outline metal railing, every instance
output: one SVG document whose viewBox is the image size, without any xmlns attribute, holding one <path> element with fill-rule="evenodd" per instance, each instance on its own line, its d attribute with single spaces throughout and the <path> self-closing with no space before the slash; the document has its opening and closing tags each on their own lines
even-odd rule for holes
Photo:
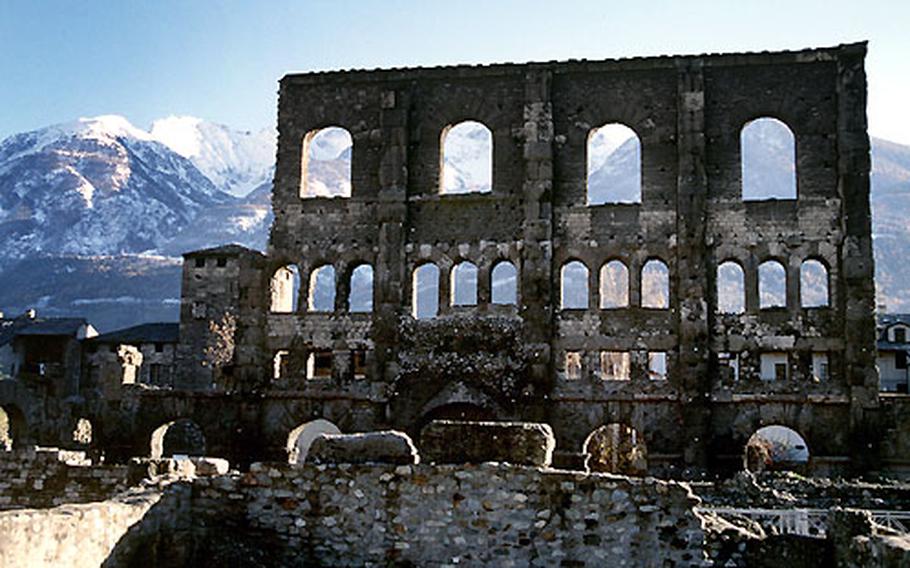
<svg viewBox="0 0 910 568">
<path fill-rule="evenodd" d="M 712 512 L 722 517 L 727 516 L 739 516 L 748 518 L 758 523 L 763 529 L 778 534 L 792 534 L 804 536 L 825 537 L 827 528 L 828 509 L 797 508 L 791 509 L 779 509 L 712 507 L 704 507 L 705 512 Z M 904 511 L 876 510 L 870 510 L 873 521 L 877 524 L 904 534 L 910 534 L 910 512 Z"/>
</svg>

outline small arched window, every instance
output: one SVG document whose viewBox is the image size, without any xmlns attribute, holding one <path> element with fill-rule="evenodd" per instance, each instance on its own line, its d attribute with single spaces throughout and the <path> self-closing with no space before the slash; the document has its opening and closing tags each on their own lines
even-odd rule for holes
<svg viewBox="0 0 910 568">
<path fill-rule="evenodd" d="M 618 260 L 613 260 L 601 266 L 600 275 L 600 306 L 602 309 L 621 308 L 629 306 L 629 273 L 625 264 Z"/>
<path fill-rule="evenodd" d="M 751 121 L 742 128 L 740 138 L 741 149 L 742 195 L 743 200 L 797 199 L 796 147 L 794 134 L 786 124 L 775 118 L 762 117 Z"/>
<path fill-rule="evenodd" d="M 308 307 L 309 311 L 322 312 L 330 312 L 334 311 L 335 297 L 335 268 L 331 265 L 324 265 L 317 268 L 311 273 L 309 285 L 309 300 Z"/>
<path fill-rule="evenodd" d="M 801 305 L 806 308 L 827 307 L 829 302 L 828 271 L 824 264 L 818 260 L 810 259 L 802 263 L 800 271 L 800 289 Z"/>
<path fill-rule="evenodd" d="M 589 306 L 589 272 L 587 266 L 583 263 L 579 261 L 570 261 L 563 265 L 561 272 L 561 309 L 587 309 Z"/>
<path fill-rule="evenodd" d="M 475 121 L 464 121 L 443 130 L 441 141 L 442 152 L 441 161 L 441 194 L 487 193 L 492 191 L 492 174 L 493 140 L 491 131 L 482 123 Z"/>
<path fill-rule="evenodd" d="M 517 270 L 514 264 L 508 261 L 499 261 L 493 268 L 491 278 L 492 304 L 517 305 Z"/>
<path fill-rule="evenodd" d="M 759 291 L 760 309 L 786 307 L 787 304 L 786 299 L 787 294 L 786 287 L 786 270 L 782 263 L 775 260 L 769 260 L 760 264 L 759 269 Z"/>
<path fill-rule="evenodd" d="M 451 271 L 451 305 L 456 306 L 472 306 L 477 304 L 478 272 L 477 266 L 467 260 L 454 266 Z"/>
<path fill-rule="evenodd" d="M 276 270 L 272 277 L 270 285 L 271 299 L 271 311 L 274 313 L 292 313 L 297 311 L 297 305 L 301 282 L 298 268 L 294 265 L 287 265 Z"/>
<path fill-rule="evenodd" d="M 669 307 L 669 271 L 667 265 L 662 261 L 657 259 L 653 259 L 646 262 L 641 271 L 641 307 L 648 308 L 665 309 Z"/>
<path fill-rule="evenodd" d="M 617 123 L 611 123 L 594 129 L 589 133 L 587 145 L 587 205 L 627 203 L 641 203 L 641 142 L 637 134 L 628 126 Z"/>
<path fill-rule="evenodd" d="M 323 197 L 351 197 L 351 170 L 353 142 L 351 135 L 345 128 L 332 126 L 311 131 L 304 137 L 300 194 L 302 198 Z"/>
<path fill-rule="evenodd" d="M 416 268 L 413 273 L 412 282 L 412 315 L 418 319 L 429 319 L 437 316 L 439 307 L 439 269 L 434 263 L 426 263 Z"/>
<path fill-rule="evenodd" d="M 352 312 L 372 312 L 373 308 L 373 269 L 371 265 L 367 264 L 362 264 L 355 267 L 351 274 L 349 293 L 349 310 Z"/>
<path fill-rule="evenodd" d="M 745 312 L 745 287 L 744 272 L 740 264 L 734 261 L 725 261 L 717 268 L 717 309 L 719 313 L 737 314 Z"/>
</svg>

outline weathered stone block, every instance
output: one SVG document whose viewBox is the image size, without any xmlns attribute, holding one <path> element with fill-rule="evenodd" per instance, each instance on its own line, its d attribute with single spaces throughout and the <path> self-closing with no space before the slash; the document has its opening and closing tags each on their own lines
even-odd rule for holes
<svg viewBox="0 0 910 568">
<path fill-rule="evenodd" d="M 419 456 L 416 448 L 408 435 L 397 431 L 377 431 L 352 434 L 324 434 L 314 440 L 307 455 L 307 461 L 314 463 L 375 463 L 414 464 L 419 463 Z"/>
<path fill-rule="evenodd" d="M 556 439 L 549 424 L 524 422 L 480 422 L 445 420 L 433 421 L 422 430 L 420 440 L 420 449 L 426 461 L 438 463 L 461 463 L 506 462 L 514 464 L 545 467 L 551 464 Z"/>
</svg>

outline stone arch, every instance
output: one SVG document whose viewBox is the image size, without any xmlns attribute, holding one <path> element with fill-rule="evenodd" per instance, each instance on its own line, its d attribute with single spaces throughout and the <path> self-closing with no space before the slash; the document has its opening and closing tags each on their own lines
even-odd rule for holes
<svg viewBox="0 0 910 568">
<path fill-rule="evenodd" d="M 495 263 L 491 272 L 491 301 L 494 304 L 507 305 L 517 305 L 518 301 L 518 275 L 516 266 L 510 260 L 500 260 Z"/>
<path fill-rule="evenodd" d="M 440 180 L 440 194 L 488 193 L 492 191 L 493 171 L 493 138 L 491 130 L 484 124 L 475 120 L 467 120 L 445 127 L 441 133 Z"/>
<path fill-rule="evenodd" d="M 560 271 L 560 308 L 564 310 L 569 309 L 588 309 L 589 305 L 589 271 L 585 263 L 579 260 L 571 260 L 564 263 Z"/>
<path fill-rule="evenodd" d="M 303 146 L 300 197 L 304 198 L 323 197 L 352 197 L 352 182 L 351 167 L 353 151 L 353 139 L 349 131 L 339 126 L 328 126 L 323 128 L 312 130 L 305 135 Z"/>
<path fill-rule="evenodd" d="M 830 304 L 829 285 L 829 273 L 827 265 L 821 260 L 814 258 L 808 258 L 801 263 L 800 270 L 800 303 L 802 307 L 809 308 L 828 307 Z"/>
<path fill-rule="evenodd" d="M 439 281 L 440 271 L 438 266 L 430 261 L 419 265 L 413 270 L 411 283 L 412 297 L 412 315 L 417 319 L 429 319 L 437 316 L 439 312 Z"/>
<path fill-rule="evenodd" d="M 723 314 L 740 314 L 745 312 L 746 303 L 745 296 L 745 273 L 740 262 L 733 260 L 726 260 L 717 267 L 716 277 L 717 311 Z"/>
<path fill-rule="evenodd" d="M 767 117 L 758 117 L 746 123 L 740 133 L 741 172 L 742 178 L 742 199 L 748 201 L 784 199 L 788 200 L 797 199 L 797 173 L 796 140 L 793 132 L 787 124 L 777 118 Z"/>
<path fill-rule="evenodd" d="M 775 259 L 763 261 L 758 268 L 759 309 L 783 308 L 787 306 L 787 278 L 786 269 L 783 263 Z"/>
<path fill-rule="evenodd" d="M 585 459 L 586 468 L 590 471 L 629 475 L 644 475 L 647 471 L 647 450 L 644 438 L 635 428 L 623 423 L 614 422 L 596 428 L 586 439 L 582 448 Z"/>
<path fill-rule="evenodd" d="M 774 424 L 762 427 L 755 431 L 746 443 L 743 454 L 743 462 L 744 468 L 750 471 L 777 470 L 794 470 L 807 472 L 810 455 L 809 449 L 804 437 L 795 430 L 784 425 Z"/>
<path fill-rule="evenodd" d="M 334 266 L 330 264 L 322 264 L 312 270 L 309 280 L 308 311 L 315 312 L 330 312 L 334 311 L 336 290 L 336 279 Z"/>
<path fill-rule="evenodd" d="M 588 133 L 586 154 L 587 160 L 586 180 L 587 196 L 587 205 L 638 203 L 642 202 L 641 163 L 641 140 L 637 133 L 627 125 L 620 123 L 609 123 L 593 129 Z"/>
<path fill-rule="evenodd" d="M 297 311 L 301 284 L 300 272 L 297 266 L 293 264 L 290 264 L 280 267 L 274 272 L 270 282 L 271 306 L 270 310 L 274 313 L 292 313 Z"/>
<path fill-rule="evenodd" d="M 291 430 L 288 436 L 286 444 L 286 449 L 289 463 L 296 464 L 304 464 L 310 447 L 315 439 L 322 434 L 339 434 L 342 432 L 333 422 L 320 418 L 302 424 Z"/>
<path fill-rule="evenodd" d="M 669 277 L 669 270 L 666 263 L 657 258 L 650 258 L 643 266 L 641 270 L 641 306 L 644 308 L 665 309 L 669 308 L 670 300 Z"/>
<path fill-rule="evenodd" d="M 17 406 L 10 404 L 0 405 L 0 451 L 6 450 L 10 450 L 22 447 L 27 436 L 27 427 L 25 418 L 23 413 Z"/>
<path fill-rule="evenodd" d="M 476 265 L 469 261 L 461 261 L 452 268 L 450 274 L 450 301 L 452 306 L 475 306 L 478 302 L 478 269 Z"/>
<path fill-rule="evenodd" d="M 623 308 L 629 306 L 629 292 L 630 286 L 629 271 L 625 263 L 618 259 L 612 259 L 601 266 L 600 273 L 600 309 L 606 309 Z"/>
<path fill-rule="evenodd" d="M 167 458 L 175 455 L 204 456 L 206 452 L 206 439 L 202 428 L 189 418 L 181 418 L 161 425 L 152 432 L 150 443 L 150 454 L 153 459 Z"/>
<path fill-rule="evenodd" d="M 374 271 L 372 265 L 365 263 L 361 263 L 354 267 L 350 275 L 350 281 L 348 299 L 348 308 L 350 312 L 361 313 L 368 313 L 373 311 Z"/>
</svg>

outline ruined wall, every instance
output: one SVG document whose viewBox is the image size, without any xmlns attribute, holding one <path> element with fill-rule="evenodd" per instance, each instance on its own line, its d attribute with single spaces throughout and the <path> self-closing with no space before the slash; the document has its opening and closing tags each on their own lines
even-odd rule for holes
<svg viewBox="0 0 910 568">
<path fill-rule="evenodd" d="M 690 566 L 703 565 L 704 535 L 691 507 L 697 502 L 683 485 L 650 480 L 637 482 L 622 478 L 491 465 L 475 466 L 371 466 L 343 465 L 295 468 L 263 465 L 243 477 L 200 479 L 194 483 L 193 516 L 224 531 L 243 529 L 277 538 L 282 555 L 275 565 L 347 566 L 390 563 L 482 565 L 559 565 L 638 566 L 671 564 Z"/>
<path fill-rule="evenodd" d="M 46 508 L 62 504 L 82 503 L 105 500 L 137 483 L 145 473 L 125 465 L 92 465 L 82 452 L 65 451 L 54 449 L 32 449 L 0 451 L 0 510 L 26 508 Z"/>
</svg>

